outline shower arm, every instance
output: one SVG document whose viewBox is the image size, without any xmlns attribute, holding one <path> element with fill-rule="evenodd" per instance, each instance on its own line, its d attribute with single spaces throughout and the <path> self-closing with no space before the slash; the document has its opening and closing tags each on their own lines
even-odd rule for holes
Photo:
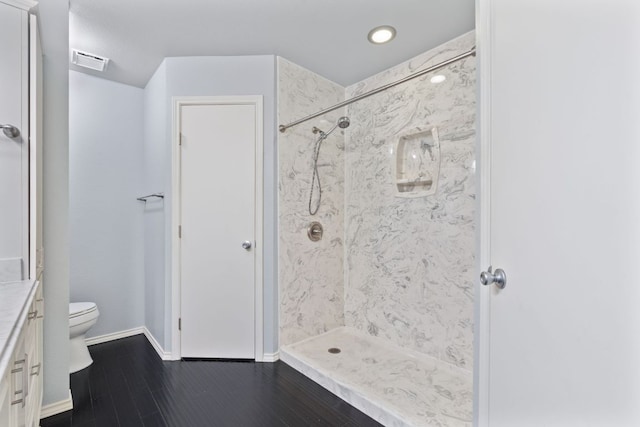
<svg viewBox="0 0 640 427">
<path fill-rule="evenodd" d="M 476 55 L 476 49 L 475 46 L 468 51 L 449 59 L 417 72 L 403 78 L 380 87 L 337 104 L 333 106 L 290 123 L 279 126 L 279 130 L 282 134 L 288 129 L 302 123 L 351 104 L 376 94 L 424 75 L 428 73 L 442 68 L 467 57 Z"/>
</svg>

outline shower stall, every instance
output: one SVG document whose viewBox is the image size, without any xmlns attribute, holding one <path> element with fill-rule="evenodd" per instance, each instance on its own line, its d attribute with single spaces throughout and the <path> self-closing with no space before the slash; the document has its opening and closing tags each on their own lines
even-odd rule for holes
<svg viewBox="0 0 640 427">
<path fill-rule="evenodd" d="M 475 56 L 463 55 L 446 66 L 291 127 L 284 125 L 278 139 L 279 165 L 279 339 L 281 359 L 385 425 L 470 425 L 472 420 L 473 319 L 475 267 Z M 287 124 L 391 83 L 474 49 L 475 35 L 470 32 L 392 68 L 346 88 L 279 57 L 278 61 L 278 123 Z M 322 238 L 312 240 L 308 229 L 313 222 L 321 224 Z"/>
</svg>

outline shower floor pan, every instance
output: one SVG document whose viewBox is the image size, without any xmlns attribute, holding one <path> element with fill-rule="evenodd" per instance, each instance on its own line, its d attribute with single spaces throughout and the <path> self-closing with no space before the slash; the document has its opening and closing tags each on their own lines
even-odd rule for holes
<svg viewBox="0 0 640 427">
<path fill-rule="evenodd" d="M 470 426 L 472 422 L 472 404 L 473 398 L 472 373 L 425 355 L 400 348 L 382 339 L 363 334 L 351 328 L 341 327 L 323 334 L 281 348 L 281 360 L 379 422 L 387 426 Z M 329 348 L 341 350 L 329 352 Z"/>
</svg>

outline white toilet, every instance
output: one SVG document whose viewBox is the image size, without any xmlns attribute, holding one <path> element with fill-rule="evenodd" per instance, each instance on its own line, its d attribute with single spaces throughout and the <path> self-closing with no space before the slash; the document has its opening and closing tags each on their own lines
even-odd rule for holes
<svg viewBox="0 0 640 427">
<path fill-rule="evenodd" d="M 99 315 L 99 312 L 96 304 L 92 302 L 78 302 L 69 304 L 69 308 L 70 364 L 69 372 L 73 373 L 88 367 L 93 361 L 89 353 L 85 340 L 85 335 L 88 331 L 96 322 Z"/>
</svg>

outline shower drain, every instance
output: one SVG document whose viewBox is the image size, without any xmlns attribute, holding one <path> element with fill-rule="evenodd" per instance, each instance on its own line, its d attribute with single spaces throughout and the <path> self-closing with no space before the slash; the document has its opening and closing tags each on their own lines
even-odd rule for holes
<svg viewBox="0 0 640 427">
<path fill-rule="evenodd" d="M 334 348 L 330 348 L 329 347 L 328 352 L 332 354 L 337 354 L 341 352 L 341 349 L 333 347 Z"/>
</svg>

